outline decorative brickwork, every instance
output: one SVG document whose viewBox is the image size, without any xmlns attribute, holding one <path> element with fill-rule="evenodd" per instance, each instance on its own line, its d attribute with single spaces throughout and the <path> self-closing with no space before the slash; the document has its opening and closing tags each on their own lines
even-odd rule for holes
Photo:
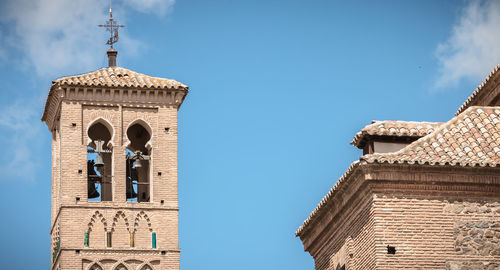
<svg viewBox="0 0 500 270">
<path fill-rule="evenodd" d="M 119 269 L 138 270 L 179 270 L 179 264 L 177 170 L 177 112 L 188 91 L 187 86 L 172 80 L 150 77 L 121 68 L 109 68 L 90 73 L 56 80 L 50 90 L 42 120 L 46 123 L 52 133 L 52 224 L 51 233 L 52 269 L 111 270 Z M 133 175 L 136 187 L 136 196 L 142 195 L 141 200 L 129 201 L 131 192 L 127 181 L 132 177 L 126 156 L 133 150 L 140 150 L 144 157 L 142 169 L 135 163 L 137 175 Z M 87 162 L 91 153 L 102 158 L 102 165 L 97 166 L 97 159 Z M 148 133 L 148 140 L 141 141 L 138 134 L 144 130 Z M 101 139 L 103 153 L 96 153 Z M 135 133 L 128 132 L 132 126 L 136 126 Z M 151 241 L 154 232 L 156 242 Z M 98 191 L 94 184 L 101 185 Z"/>
</svg>

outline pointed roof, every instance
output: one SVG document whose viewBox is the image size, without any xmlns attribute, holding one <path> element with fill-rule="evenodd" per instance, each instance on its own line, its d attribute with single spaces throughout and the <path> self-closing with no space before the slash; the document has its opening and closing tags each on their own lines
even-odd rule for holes
<svg viewBox="0 0 500 270">
<path fill-rule="evenodd" d="M 349 143 L 359 148 L 362 148 L 370 136 L 382 136 L 405 137 L 422 137 L 427 135 L 431 133 L 443 123 L 439 122 L 424 122 L 402 121 L 392 121 L 387 120 L 383 121 L 372 121 L 372 124 L 366 126 L 354 136 L 353 140 Z"/>
<path fill-rule="evenodd" d="M 91 87 L 111 87 L 134 88 L 170 89 L 188 90 L 188 86 L 174 80 L 149 76 L 144 74 L 138 73 L 122 67 L 107 67 L 95 71 L 83 74 L 59 78 L 52 83 L 56 85 Z"/>
</svg>

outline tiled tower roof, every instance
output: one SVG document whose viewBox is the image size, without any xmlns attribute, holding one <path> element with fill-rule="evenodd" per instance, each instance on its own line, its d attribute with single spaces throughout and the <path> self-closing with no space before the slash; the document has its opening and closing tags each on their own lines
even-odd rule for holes
<svg viewBox="0 0 500 270">
<path fill-rule="evenodd" d="M 88 73 L 60 78 L 53 82 L 55 84 L 94 87 L 116 87 L 139 88 L 166 89 L 187 89 L 187 86 L 174 80 L 148 76 L 144 74 L 138 73 L 122 67 L 107 67 Z"/>
</svg>

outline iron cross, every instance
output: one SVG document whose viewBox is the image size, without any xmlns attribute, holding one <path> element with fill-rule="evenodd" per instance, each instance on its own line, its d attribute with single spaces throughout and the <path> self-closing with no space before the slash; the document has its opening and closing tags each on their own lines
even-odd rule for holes
<svg viewBox="0 0 500 270">
<path fill-rule="evenodd" d="M 97 25 L 100 27 L 104 27 L 108 28 L 106 30 L 110 32 L 110 37 L 106 44 L 111 46 L 111 48 L 113 48 L 113 44 L 117 42 L 118 40 L 118 30 L 120 27 L 124 27 L 126 26 L 117 24 L 117 22 L 113 20 L 112 14 L 112 10 L 110 7 L 109 15 L 110 13 L 110 17 L 106 24 L 102 25 Z"/>
</svg>

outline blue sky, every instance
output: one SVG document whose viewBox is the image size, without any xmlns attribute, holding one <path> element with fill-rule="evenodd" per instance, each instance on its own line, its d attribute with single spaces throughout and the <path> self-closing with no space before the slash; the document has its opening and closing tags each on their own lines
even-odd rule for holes
<svg viewBox="0 0 500 270">
<path fill-rule="evenodd" d="M 448 121 L 466 98 L 500 60 L 499 34 L 500 4 L 488 1 L 280 1 L 124 0 L 113 2 L 114 17 L 126 26 L 116 47 L 119 52 L 118 65 L 149 75 L 176 79 L 190 86 L 190 92 L 179 113 L 179 168 L 181 268 L 185 270 L 208 269 L 314 269 L 313 261 L 293 233 L 350 164 L 362 153 L 349 144 L 354 134 L 372 120 Z M 50 187 L 50 133 L 40 119 L 51 81 L 62 76 L 91 71 L 106 66 L 106 32 L 95 26 L 107 20 L 108 0 L 21 0 L 5 0 L 0 3 L 0 137 L 4 143 L 0 166 L 3 176 L 0 181 L 4 191 L 0 199 L 3 220 L 0 224 L 0 269 L 49 269 Z"/>
</svg>

